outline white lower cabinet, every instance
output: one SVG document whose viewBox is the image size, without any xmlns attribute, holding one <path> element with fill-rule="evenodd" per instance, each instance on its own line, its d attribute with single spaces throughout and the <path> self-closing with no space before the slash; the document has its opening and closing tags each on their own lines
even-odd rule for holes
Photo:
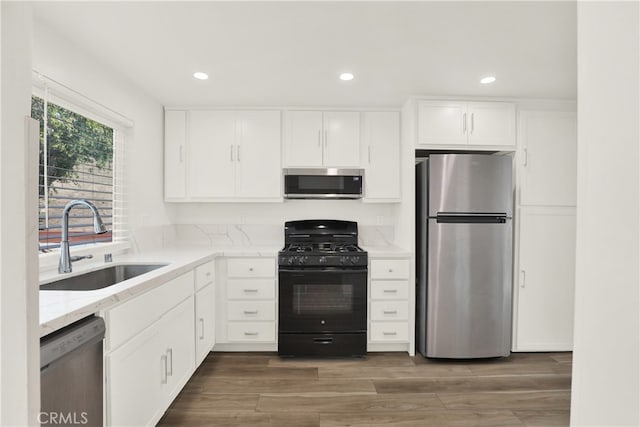
<svg viewBox="0 0 640 427">
<path fill-rule="evenodd" d="M 133 425 L 151 425 L 155 424 L 189 378 L 194 369 L 194 350 L 193 295 L 167 313 L 158 321 L 117 349 L 111 352 L 106 358 L 108 378 L 106 387 L 108 411 L 107 424 L 112 426 Z"/>
<path fill-rule="evenodd" d="M 211 284 L 198 291 L 195 297 L 195 315 L 196 363 L 198 364 L 204 360 L 213 347 L 215 342 L 215 318 L 214 314 L 215 300 L 215 290 L 213 285 Z"/>
<path fill-rule="evenodd" d="M 155 425 L 213 346 L 215 337 L 214 312 L 215 291 L 214 284 L 214 265 L 212 261 L 201 265 L 197 268 L 107 310 L 100 314 L 105 318 L 107 330 L 105 345 L 105 425 L 113 426 L 136 425 Z"/>
<path fill-rule="evenodd" d="M 221 261 L 221 267 L 226 274 L 222 273 L 219 280 L 224 283 L 219 289 L 216 304 L 217 328 L 216 349 L 224 351 L 250 351 L 255 350 L 272 351 L 276 349 L 276 321 L 277 315 L 276 292 L 276 262 L 274 257 L 236 257 L 226 259 Z"/>
<path fill-rule="evenodd" d="M 410 351 L 409 329 L 410 313 L 409 294 L 410 260 L 401 258 L 375 258 L 370 260 L 369 315 L 369 334 L 368 351 L 374 351 L 378 350 L 385 351 L 395 350 Z"/>
<path fill-rule="evenodd" d="M 575 274 L 575 210 L 571 208 L 520 208 L 520 216 L 519 267 L 516 279 L 515 298 L 516 306 L 514 311 L 515 317 L 514 351 L 571 351 L 573 347 L 573 309 Z"/>
</svg>

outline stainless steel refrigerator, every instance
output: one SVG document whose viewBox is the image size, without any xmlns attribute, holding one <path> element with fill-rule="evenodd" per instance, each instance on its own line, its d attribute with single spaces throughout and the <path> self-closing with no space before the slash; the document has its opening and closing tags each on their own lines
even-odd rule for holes
<svg viewBox="0 0 640 427">
<path fill-rule="evenodd" d="M 512 158 L 506 155 L 460 154 L 438 154 L 416 164 L 416 191 L 417 319 L 416 327 L 418 351 L 426 357 L 441 358 L 480 358 L 509 356 L 511 343 L 512 300 Z"/>
</svg>

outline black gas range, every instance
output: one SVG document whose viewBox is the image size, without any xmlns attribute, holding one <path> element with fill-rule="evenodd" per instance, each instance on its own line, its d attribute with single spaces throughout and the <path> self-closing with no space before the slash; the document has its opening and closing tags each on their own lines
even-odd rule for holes
<svg viewBox="0 0 640 427">
<path fill-rule="evenodd" d="M 367 296 L 367 252 L 358 246 L 358 236 L 357 223 L 350 221 L 328 220 L 304 220 L 285 222 L 285 246 L 278 256 L 279 274 L 279 330 L 278 353 L 283 356 L 361 356 L 366 354 Z"/>
</svg>

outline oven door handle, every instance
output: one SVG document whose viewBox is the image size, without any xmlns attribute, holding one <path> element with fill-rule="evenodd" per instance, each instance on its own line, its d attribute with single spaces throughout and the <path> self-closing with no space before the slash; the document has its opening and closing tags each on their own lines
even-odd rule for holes
<svg viewBox="0 0 640 427">
<path fill-rule="evenodd" d="M 333 343 L 333 338 L 314 338 L 313 341 L 315 344 L 328 345 Z"/>
<path fill-rule="evenodd" d="M 316 268 L 314 269 L 310 268 L 298 269 L 280 268 L 277 270 L 281 273 L 295 273 L 299 274 L 308 273 L 336 273 L 340 274 L 349 273 L 366 273 L 367 271 L 366 267 L 358 268 L 351 268 L 329 267 L 325 267 L 321 268 Z"/>
</svg>

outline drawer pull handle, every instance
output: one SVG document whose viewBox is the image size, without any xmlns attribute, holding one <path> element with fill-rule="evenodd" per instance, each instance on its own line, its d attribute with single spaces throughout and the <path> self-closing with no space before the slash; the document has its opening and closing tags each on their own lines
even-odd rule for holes
<svg viewBox="0 0 640 427">
<path fill-rule="evenodd" d="M 244 314 L 247 315 L 256 315 L 258 314 L 258 310 L 254 310 L 250 311 L 248 310 L 244 310 Z"/>
<path fill-rule="evenodd" d="M 385 293 L 397 293 L 397 290 L 395 289 L 386 289 L 382 291 Z"/>
<path fill-rule="evenodd" d="M 258 336 L 258 332 L 246 332 L 245 330 L 244 335 L 247 336 Z"/>
<path fill-rule="evenodd" d="M 172 348 L 168 348 L 170 349 L 167 349 L 167 357 L 168 365 L 169 367 L 167 372 L 168 376 L 172 376 L 173 374 L 173 352 Z"/>
<path fill-rule="evenodd" d="M 200 321 L 201 329 L 200 340 L 203 340 L 204 338 L 204 330 L 205 326 L 204 322 L 204 318 L 200 318 L 199 321 Z"/>
<path fill-rule="evenodd" d="M 397 335 L 397 332 L 383 332 L 383 335 L 386 336 L 393 336 Z"/>
<path fill-rule="evenodd" d="M 332 344 L 333 342 L 333 338 L 315 338 L 313 339 L 314 343 L 324 345 Z"/>
<path fill-rule="evenodd" d="M 382 312 L 386 315 L 388 315 L 397 314 L 397 310 L 391 310 L 389 311 L 385 310 Z"/>
<path fill-rule="evenodd" d="M 244 292 L 247 293 L 257 293 L 258 291 L 258 289 L 244 289 Z"/>
<path fill-rule="evenodd" d="M 161 384 L 166 384 L 167 382 L 167 358 L 166 354 L 165 354 L 161 356 Z"/>
</svg>

